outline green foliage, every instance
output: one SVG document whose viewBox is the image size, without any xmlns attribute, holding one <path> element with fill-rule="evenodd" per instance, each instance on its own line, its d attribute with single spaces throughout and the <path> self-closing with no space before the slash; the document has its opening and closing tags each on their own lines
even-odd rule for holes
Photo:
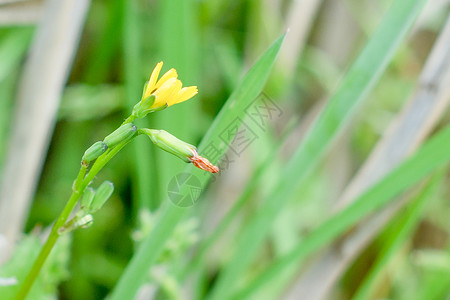
<svg viewBox="0 0 450 300">
<path fill-rule="evenodd" d="M 197 219 L 192 218 L 181 221 L 177 226 L 167 242 L 158 260 L 158 264 L 166 263 L 174 260 L 178 257 L 182 257 L 186 251 L 198 241 L 199 237 L 197 232 L 199 224 Z M 156 215 L 147 210 L 141 210 L 139 214 L 139 222 L 137 230 L 133 232 L 133 240 L 139 245 L 148 236 L 152 233 L 158 219 Z"/>
<path fill-rule="evenodd" d="M 334 239 L 348 230 L 359 220 L 363 218 L 403 192 L 408 188 L 437 168 L 447 165 L 450 161 L 450 153 L 444 148 L 450 137 L 450 127 L 447 127 L 426 144 L 412 157 L 406 161 L 363 194 L 350 205 L 335 215 L 326 220 L 290 251 L 274 262 L 270 269 L 263 273 L 239 295 L 242 296 L 255 291 L 257 287 L 260 287 L 272 279 L 277 277 L 288 266 L 292 264 L 296 265 L 303 261 L 307 256 Z"/>
<path fill-rule="evenodd" d="M 405 242 L 405 240 L 417 226 L 426 204 L 430 202 L 431 198 L 436 196 L 436 192 L 438 185 L 442 180 L 442 174 L 439 173 L 434 176 L 431 183 L 427 185 L 425 189 L 414 199 L 405 212 L 401 212 L 400 214 L 392 223 L 388 225 L 383 235 L 385 241 L 378 255 L 377 260 L 359 288 L 357 292 L 353 297 L 353 300 L 367 299 L 370 293 L 370 288 L 375 286 L 377 277 L 380 277 L 381 270 L 386 267 L 389 261 Z"/>
<path fill-rule="evenodd" d="M 29 295 L 29 299 L 54 299 L 58 287 L 61 282 L 70 278 L 69 265 L 70 258 L 71 236 L 65 235 L 54 249 L 45 264 L 35 284 L 31 290 Z M 37 256 L 42 245 L 40 237 L 35 234 L 30 234 L 22 239 L 15 250 L 14 254 L 10 260 L 0 268 L 0 278 L 16 281 L 14 285 L 0 286 L 0 293 L 3 300 L 13 299 L 18 290 L 18 283 L 22 281 L 28 272 Z"/>
</svg>

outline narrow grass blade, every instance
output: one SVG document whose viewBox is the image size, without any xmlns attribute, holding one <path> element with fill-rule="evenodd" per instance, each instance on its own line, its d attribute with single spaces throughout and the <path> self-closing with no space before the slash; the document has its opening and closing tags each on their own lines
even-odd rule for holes
<svg viewBox="0 0 450 300">
<path fill-rule="evenodd" d="M 13 97 L 15 70 L 18 66 L 21 60 L 25 54 L 32 37 L 33 28 L 26 27 L 24 28 L 15 28 L 5 32 L 1 39 L 0 50 L 0 142 L 0 169 L 1 169 L 5 150 L 8 138 L 8 131 L 12 113 L 11 113 L 13 101 Z"/>
<path fill-rule="evenodd" d="M 137 1 L 133 0 L 125 0 L 123 3 L 124 24 L 123 31 L 123 43 L 124 61 L 125 85 L 127 104 L 130 110 L 140 99 L 143 84 L 141 74 L 142 74 L 140 54 L 141 42 L 139 15 L 137 9 Z M 133 172 L 133 191 L 134 207 L 135 211 L 141 208 L 156 208 L 157 204 L 152 201 L 152 186 L 148 183 L 153 181 L 153 177 L 151 171 L 151 165 L 150 152 L 151 145 L 146 139 L 136 139 L 129 150 L 133 152 L 131 156 Z M 149 123 L 146 119 L 141 121 Z"/>
<path fill-rule="evenodd" d="M 19 64 L 31 40 L 34 29 L 30 27 L 25 27 L 23 28 L 16 28 L 10 29 L 3 37 L 2 35 L 0 50 L 0 82 L 6 77 L 11 74 L 12 70 Z"/>
<path fill-rule="evenodd" d="M 402 299 L 421 300 L 425 299 L 430 300 L 440 300 L 444 299 L 447 300 L 449 295 L 450 277 L 450 273 L 446 270 L 438 270 L 440 269 L 433 270 L 425 269 L 423 273 L 421 282 L 420 282 L 419 286 L 415 288 L 416 293 L 413 297 L 409 298 L 404 298 Z M 450 254 L 449 248 L 447 247 L 446 254 Z"/>
<path fill-rule="evenodd" d="M 425 1 L 396 0 L 388 11 L 377 30 L 359 56 L 343 80 L 335 94 L 329 101 L 320 116 L 306 136 L 304 141 L 286 167 L 276 187 L 265 200 L 259 211 L 244 230 L 238 240 L 235 254 L 220 275 L 209 299 L 228 299 L 245 269 L 255 256 L 267 233 L 273 221 L 289 199 L 293 190 L 311 172 L 337 135 L 351 119 L 352 112 L 362 103 L 366 95 L 376 83 L 392 57 L 394 52 L 405 36 Z"/>
<path fill-rule="evenodd" d="M 390 260 L 397 252 L 404 242 L 421 220 L 421 216 L 426 203 L 434 196 L 437 189 L 443 178 L 442 172 L 435 175 L 419 195 L 415 198 L 411 204 L 403 214 L 389 226 L 386 226 L 390 232 L 389 236 L 384 240 L 383 247 L 379 253 L 377 259 L 366 276 L 353 297 L 352 300 L 360 300 L 369 299 L 371 289 L 376 283 L 379 276 Z"/>
<path fill-rule="evenodd" d="M 197 25 L 198 19 L 197 15 L 199 2 L 191 0 L 173 0 L 160 2 L 158 13 L 157 24 L 161 29 L 159 33 L 160 37 L 160 42 L 156 44 L 158 47 L 158 60 L 164 60 L 164 69 L 175 68 L 184 86 L 198 85 L 193 78 L 199 78 L 200 62 L 199 56 L 201 51 L 198 39 L 200 35 L 197 29 Z M 198 141 L 198 137 L 201 121 L 204 117 L 202 109 L 200 109 L 201 86 L 199 86 L 200 93 L 187 103 L 183 103 L 172 107 L 157 114 L 153 114 L 152 118 L 157 127 L 165 130 L 185 141 L 194 144 Z M 158 150 L 155 154 L 155 162 L 157 166 L 158 174 L 162 195 L 166 193 L 167 186 L 173 176 L 183 171 L 184 165 L 173 159 L 173 157 Z"/>
<path fill-rule="evenodd" d="M 236 76 L 241 71 L 242 61 L 238 51 L 237 46 L 231 38 L 221 33 L 213 32 L 215 33 L 210 35 L 210 40 L 213 41 L 215 56 L 217 59 L 215 62 L 219 65 L 224 77 L 225 85 L 231 90 L 238 85 L 240 77 Z"/>
<path fill-rule="evenodd" d="M 235 118 L 243 118 L 245 114 L 245 109 L 251 101 L 255 99 L 262 90 L 281 46 L 284 36 L 277 39 L 274 43 L 253 66 L 225 104 L 203 139 L 199 148 L 201 150 L 210 145 L 216 146 L 220 155 L 211 162 L 216 163 L 234 137 L 233 135 L 226 136 L 225 140 L 220 139 L 219 136 Z M 180 208 L 166 202 L 162 212 L 149 236 L 145 239 L 130 262 L 111 295 L 110 300 L 129 299 L 133 299 L 139 287 L 143 282 L 149 270 L 163 249 L 165 243 L 170 236 L 176 225 L 189 210 Z M 202 188 L 205 187 L 210 177 L 203 172 L 189 165 L 185 171 L 199 179 Z"/>
<path fill-rule="evenodd" d="M 349 206 L 323 223 L 302 241 L 291 251 L 274 262 L 271 267 L 264 272 L 249 285 L 239 293 L 239 297 L 246 297 L 280 274 L 287 266 L 298 265 L 308 256 L 336 238 L 354 225 L 360 220 L 381 207 L 392 199 L 400 194 L 436 169 L 445 165 L 450 161 L 450 154 L 448 141 L 450 140 L 450 125 L 437 134 L 423 146 L 410 158 L 393 171 L 387 175 Z"/>
<path fill-rule="evenodd" d="M 107 82 L 110 78 L 116 66 L 117 53 L 120 53 L 121 41 L 118 37 L 118 33 L 128 32 L 134 27 L 137 22 L 133 19 L 129 24 L 123 24 L 123 18 L 126 14 L 129 20 L 130 9 L 124 7 L 123 1 L 112 1 L 104 4 L 96 2 L 93 3 L 91 11 L 91 18 L 88 18 L 86 28 L 95 28 L 100 31 L 95 37 L 96 41 L 92 44 L 85 60 L 88 62 L 83 73 L 82 81 L 92 85 L 97 85 Z M 124 35 L 124 42 L 131 42 L 140 31 L 136 31 L 129 36 Z M 124 62 L 124 70 L 128 68 L 127 62 Z M 104 5 L 108 8 L 99 10 L 98 7 L 102 7 Z M 102 13 L 106 13 L 106 16 L 102 16 Z M 126 57 L 130 54 L 124 53 Z"/>
</svg>

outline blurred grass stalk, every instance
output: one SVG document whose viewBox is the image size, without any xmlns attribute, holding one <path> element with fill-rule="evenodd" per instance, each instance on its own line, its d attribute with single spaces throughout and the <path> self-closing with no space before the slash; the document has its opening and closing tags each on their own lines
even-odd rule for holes
<svg viewBox="0 0 450 300">
<path fill-rule="evenodd" d="M 0 141 L 2 141 L 0 144 L 0 171 L 2 168 L 6 147 L 6 143 L 3 141 L 8 141 L 13 101 L 13 83 L 16 78 L 17 69 L 27 50 L 33 33 L 33 28 L 27 26 L 23 28 L 15 28 L 11 29 L 5 33 L 1 40 L 0 51 L 0 92 L 1 96 L 0 103 Z"/>
<path fill-rule="evenodd" d="M 288 201 L 293 191 L 311 172 L 329 148 L 332 142 L 350 121 L 351 117 L 357 106 L 361 105 L 367 94 L 378 80 L 399 45 L 406 35 L 413 22 L 426 1 L 395 0 L 377 30 L 367 44 L 343 80 L 335 94 L 329 101 L 289 163 L 287 165 L 275 188 L 265 200 L 260 208 L 240 234 L 233 256 L 220 274 L 214 287 L 208 299 L 228 299 L 235 289 L 246 268 L 255 256 L 261 245 L 273 221 Z"/>
<path fill-rule="evenodd" d="M 227 140 L 224 141 L 219 138 L 219 134 L 223 132 L 238 117 L 243 118 L 247 105 L 257 97 L 262 90 L 269 74 L 282 43 L 284 35 L 278 39 L 274 43 L 255 64 L 250 70 L 229 98 L 209 129 L 202 141 L 199 147 L 200 151 L 204 150 L 208 145 L 214 145 L 219 150 L 219 156 L 211 163 L 217 163 L 218 159 L 222 156 L 235 134 L 226 135 Z M 156 225 L 142 243 L 130 262 L 115 288 L 110 296 L 111 300 L 128 299 L 132 299 L 147 276 L 150 269 L 155 263 L 165 244 L 176 226 L 187 213 L 189 210 L 177 207 L 168 202 L 164 202 Z M 189 165 L 184 172 L 191 174 L 199 179 L 201 183 L 203 189 L 211 178 L 207 175 Z"/>
<path fill-rule="evenodd" d="M 136 103 L 141 98 L 142 84 L 142 60 L 140 51 L 141 47 L 141 37 L 142 35 L 140 23 L 140 16 L 138 13 L 138 1 L 134 0 L 123 0 L 123 12 L 124 16 L 123 29 L 123 41 L 124 63 L 126 98 L 128 106 L 131 110 Z M 155 194 L 152 190 L 157 185 L 151 185 L 150 182 L 155 182 L 155 178 L 150 171 L 152 162 L 149 154 L 152 151 L 149 143 L 145 139 L 141 138 L 135 141 L 129 151 L 134 151 L 131 157 L 132 167 L 136 172 L 132 172 L 133 203 L 135 212 L 142 208 L 155 209 L 158 205 Z M 148 119 L 140 121 L 148 124 Z"/>
<path fill-rule="evenodd" d="M 450 18 L 449 18 L 431 51 L 420 76 L 416 90 L 397 117 L 391 124 L 383 137 L 378 143 L 365 163 L 337 201 L 337 208 L 341 209 L 349 205 L 368 188 L 390 171 L 415 150 L 433 129 L 443 114 L 450 101 L 450 40 Z M 301 294 L 312 300 L 326 299 L 334 283 L 339 279 L 341 274 L 387 221 L 392 218 L 405 201 L 397 201 L 375 216 L 372 216 L 337 244 L 332 245 L 322 254 L 318 260 L 311 264 L 294 285 L 288 294 L 291 298 Z M 320 277 L 320 290 L 316 285 Z"/>
<path fill-rule="evenodd" d="M 280 52 L 279 66 L 282 67 L 285 78 L 292 78 L 298 63 L 298 59 L 301 55 L 303 49 L 305 45 L 316 15 L 319 8 L 322 3 L 322 0 L 313 0 L 311 1 L 293 1 L 290 5 L 289 12 L 284 27 L 289 30 L 289 34 L 286 39 L 286 41 Z"/>
<path fill-rule="evenodd" d="M 262 272 L 249 284 L 233 296 L 238 299 L 247 298 L 268 283 L 283 275 L 287 271 L 292 272 L 292 266 L 298 266 L 303 263 L 307 257 L 339 236 L 348 230 L 360 220 L 375 211 L 437 169 L 447 165 L 450 161 L 450 152 L 446 146 L 450 137 L 450 126 L 447 126 L 434 136 L 426 143 L 411 157 L 365 192 L 353 203 L 341 211 L 325 221 L 317 228 L 309 234 L 290 251 L 277 258 L 266 270 Z"/>
<path fill-rule="evenodd" d="M 413 199 L 405 211 L 401 212 L 399 217 L 395 219 L 387 226 L 385 231 L 389 232 L 389 234 L 385 232 L 386 237 L 376 259 L 352 299 L 353 300 L 360 300 L 369 299 L 374 287 L 378 283 L 384 269 L 388 266 L 390 261 L 398 252 L 419 224 L 423 215 L 426 204 L 436 196 L 437 189 L 444 183 L 445 177 L 445 172 L 439 170 L 425 185 L 421 192 Z M 432 299 L 427 296 L 426 299 Z"/>
<path fill-rule="evenodd" d="M 71 63 L 73 59 L 85 17 L 90 1 L 86 0 L 51 0 L 46 3 L 45 12 L 35 36 L 31 50 L 20 80 L 17 94 L 16 109 L 12 123 L 9 145 L 2 174 L 0 190 L 0 233 L 4 234 L 12 247 L 23 227 L 29 208 L 32 196 L 37 184 L 54 125 L 59 103 L 64 85 L 68 76 Z M 5 253 L 3 260 L 7 258 Z"/>
<path fill-rule="evenodd" d="M 155 44 L 159 59 L 164 61 L 165 65 L 175 68 L 186 85 L 195 85 L 194 79 L 199 77 L 201 49 L 199 42 L 200 33 L 198 29 L 198 18 L 199 2 L 191 0 L 169 0 L 167 1 L 160 1 L 158 5 L 157 20 L 156 24 L 161 28 L 157 33 L 156 39 L 160 41 Z M 196 143 L 200 132 L 206 131 L 200 129 L 200 120 L 202 120 L 203 114 L 200 108 L 201 86 L 199 86 L 200 95 L 196 96 L 194 101 L 190 102 L 189 105 L 179 105 L 168 110 L 161 114 L 155 115 L 152 125 L 163 129 L 190 143 Z M 154 161 L 156 165 L 157 175 L 160 190 L 158 196 L 158 202 L 165 198 L 167 193 L 167 187 L 172 177 L 182 172 L 185 167 L 177 161 L 165 153 L 160 152 L 156 152 Z"/>
<path fill-rule="evenodd" d="M 1 7 L 0 12 L 0 26 L 23 25 L 34 24 L 38 22 L 42 19 L 44 12 L 44 1 L 40 0 L 1 0 L 0 3 Z"/>
</svg>

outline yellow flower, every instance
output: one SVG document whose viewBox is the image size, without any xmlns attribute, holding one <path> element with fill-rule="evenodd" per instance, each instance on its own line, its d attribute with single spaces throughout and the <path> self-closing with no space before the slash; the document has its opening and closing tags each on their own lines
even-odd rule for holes
<svg viewBox="0 0 450 300">
<path fill-rule="evenodd" d="M 144 118 L 148 113 L 164 109 L 175 104 L 188 100 L 197 94 L 198 90 L 196 86 L 186 87 L 182 88 L 182 82 L 177 78 L 178 74 L 173 68 L 168 71 L 158 80 L 159 75 L 164 62 L 159 62 L 154 69 L 149 80 L 144 87 L 144 89 L 141 101 L 136 104 L 133 109 L 132 116 L 135 118 Z"/>
<path fill-rule="evenodd" d="M 195 86 L 186 87 L 182 88 L 182 82 L 177 78 L 178 74 L 173 68 L 168 71 L 158 80 L 159 75 L 164 62 L 161 61 L 156 65 L 144 90 L 142 100 L 154 95 L 156 99 L 149 109 L 156 109 L 171 106 L 175 104 L 183 102 L 191 98 L 197 94 L 199 89 Z"/>
</svg>

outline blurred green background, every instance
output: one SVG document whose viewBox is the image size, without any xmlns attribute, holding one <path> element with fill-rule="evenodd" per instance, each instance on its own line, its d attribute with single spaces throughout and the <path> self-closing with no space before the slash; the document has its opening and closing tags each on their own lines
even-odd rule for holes
<svg viewBox="0 0 450 300">
<path fill-rule="evenodd" d="M 143 85 L 158 61 L 164 61 L 163 72 L 175 67 L 184 86 L 197 85 L 200 93 L 191 100 L 135 122 L 140 127 L 164 129 L 190 144 L 198 145 L 227 99 L 240 83 L 244 75 L 273 42 L 290 28 L 263 90 L 263 95 L 280 110 L 261 128 L 251 124 L 255 139 L 239 156 L 228 149 L 229 162 L 220 161 L 221 172 L 215 176 L 196 204 L 189 208 L 147 277 L 147 288 L 140 291 L 140 299 L 205 299 L 236 251 L 237 237 L 259 210 L 270 209 L 261 202 L 276 186 L 285 171 L 284 166 L 295 151 L 321 110 L 379 25 L 394 1 L 319 0 L 305 1 L 264 0 L 226 1 L 175 0 L 161 1 L 139 0 L 93 0 L 89 5 L 68 75 L 45 156 L 41 158 L 42 168 L 35 178 L 36 188 L 28 207 L 24 232 L 28 237 L 39 234 L 56 219 L 71 193 L 71 187 L 85 149 L 117 128 L 140 98 Z M 362 299 L 450 299 L 450 213 L 448 168 L 444 164 L 432 177 L 411 186 L 396 202 L 389 216 L 374 222 L 379 226 L 341 267 L 333 279 L 321 282 L 320 277 L 337 269 L 327 269 L 326 250 L 317 251 L 289 274 L 275 278 L 253 297 L 259 299 L 353 299 L 368 280 L 370 288 Z M 338 202 L 390 126 L 421 87 L 420 77 L 435 41 L 443 29 L 449 14 L 449 1 L 430 1 L 416 12 L 419 17 L 400 44 L 388 66 L 358 109 L 348 120 L 352 124 L 338 133 L 325 157 L 295 189 L 276 216 L 262 245 L 243 275 L 237 279 L 236 291 L 242 289 L 275 260 L 332 216 L 343 204 Z M 144 137 L 138 137 L 95 178 L 94 187 L 107 179 L 115 183 L 115 192 L 103 209 L 97 213 L 92 227 L 75 231 L 71 238 L 57 248 L 59 255 L 41 283 L 46 295 L 57 294 L 59 299 L 102 299 L 113 290 L 143 236 L 151 234 L 167 196 L 169 182 L 186 167 L 182 161 L 156 148 Z M 31 6 L 29 20 L 14 21 L 14 13 L 7 10 L 18 4 L 0 4 L 0 14 L 12 17 L 1 23 L 0 37 L 0 167 L 8 160 L 8 141 L 11 137 L 13 120 L 22 108 L 16 101 L 22 73 L 41 23 L 32 19 L 56 16 L 57 10 L 48 13 L 55 1 L 29 1 Z M 446 103 L 431 123 L 426 135 L 437 132 L 449 122 L 449 115 Z M 353 227 L 327 247 L 339 255 L 348 238 L 357 229 Z M 191 272 L 189 263 L 196 258 L 206 238 L 212 236 L 199 268 Z M 238 199 L 244 199 L 230 219 L 223 234 L 216 227 Z M 29 241 L 24 253 L 37 253 L 38 243 Z M 39 70 L 38 74 L 45 79 L 47 70 Z M 309 285 L 312 291 L 304 294 L 302 288 Z M 19 269 L 9 264 L 11 273 Z M 224 299 L 239 299 L 231 294 Z M 368 217 L 359 218 L 361 225 Z M 310 270 L 319 270 L 315 277 Z M 450 69 L 449 62 L 442 67 Z"/>
</svg>

